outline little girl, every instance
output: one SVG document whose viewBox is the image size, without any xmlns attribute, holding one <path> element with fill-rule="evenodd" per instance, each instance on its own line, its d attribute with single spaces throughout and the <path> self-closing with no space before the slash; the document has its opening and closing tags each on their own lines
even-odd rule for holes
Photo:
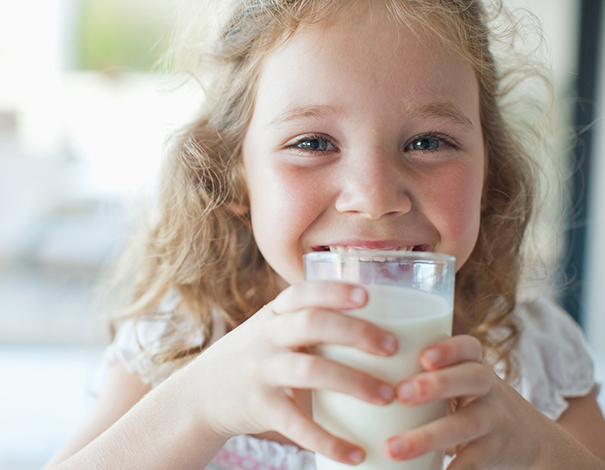
<svg viewBox="0 0 605 470">
<path fill-rule="evenodd" d="M 563 311 L 548 301 L 516 302 L 521 265 L 521 241 L 530 217 L 534 191 L 530 153 L 501 112 L 500 101 L 508 88 L 490 51 L 486 12 L 476 0 L 239 0 L 219 37 L 215 51 L 221 71 L 198 119 L 181 131 L 165 164 L 158 215 L 137 247 L 132 305 L 115 323 L 115 337 L 107 352 L 108 376 L 89 420 L 45 468 L 62 469 L 314 469 L 313 451 L 352 465 L 364 460 L 364 449 L 327 433 L 310 419 L 310 389 L 331 389 L 381 406 L 396 400 L 410 407 L 446 397 L 451 403 L 449 416 L 386 440 L 383 451 L 392 460 L 408 460 L 435 449 L 449 449 L 451 469 L 605 469 L 605 422 L 595 400 L 597 389 L 581 332 Z M 400 249 L 448 253 L 457 259 L 454 336 L 421 352 L 423 372 L 394 385 L 308 353 L 318 343 L 336 343 L 387 357 L 398 347 L 392 334 L 345 313 L 367 303 L 367 292 L 357 285 L 303 280 L 302 257 L 307 252 L 343 249 Z"/>
</svg>

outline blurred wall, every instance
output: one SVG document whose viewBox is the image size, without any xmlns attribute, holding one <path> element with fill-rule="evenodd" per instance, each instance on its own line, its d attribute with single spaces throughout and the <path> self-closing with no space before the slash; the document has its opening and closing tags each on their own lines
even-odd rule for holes
<svg viewBox="0 0 605 470">
<path fill-rule="evenodd" d="M 583 303 L 585 307 L 586 321 L 585 328 L 588 339 L 598 358 L 605 358 L 605 183 L 605 120 L 605 33 L 601 33 L 600 51 L 601 59 L 599 66 L 597 109 L 595 119 L 593 135 L 593 169 L 590 183 L 592 191 L 588 199 L 589 206 L 588 229 L 586 288 L 585 289 Z M 603 379 L 605 379 L 605 364 L 601 364 L 603 371 Z"/>
<path fill-rule="evenodd" d="M 154 181 L 166 136 L 189 117 L 199 104 L 200 94 L 189 87 L 176 88 L 169 75 L 153 65 L 161 53 L 160 45 L 168 42 L 175 15 L 174 4 L 163 0 L 21 0 L 14 2 L 0 1 L 0 343 L 25 343 L 94 345 L 106 342 L 106 329 L 99 326 L 93 309 L 95 280 L 101 267 L 123 241 L 130 221 L 128 210 L 131 200 Z M 127 53 L 123 53 L 118 41 L 126 42 Z"/>
</svg>

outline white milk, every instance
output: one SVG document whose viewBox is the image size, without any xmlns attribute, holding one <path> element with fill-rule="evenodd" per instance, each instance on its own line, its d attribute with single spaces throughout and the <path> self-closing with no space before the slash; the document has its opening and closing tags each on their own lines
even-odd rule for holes
<svg viewBox="0 0 605 470">
<path fill-rule="evenodd" d="M 371 355 L 354 348 L 334 345 L 324 345 L 317 348 L 317 353 L 334 360 L 368 372 L 390 383 L 396 384 L 403 379 L 422 371 L 418 357 L 422 348 L 435 343 L 452 334 L 452 311 L 445 299 L 436 295 L 408 288 L 372 285 L 365 286 L 369 294 L 369 302 L 364 308 L 346 312 L 366 319 L 395 334 L 400 342 L 396 355 L 387 358 Z M 316 454 L 317 470 L 439 470 L 443 468 L 443 451 L 432 452 L 414 460 L 398 462 L 390 461 L 382 451 L 383 444 L 390 437 L 445 415 L 447 410 L 446 400 L 413 407 L 394 402 L 386 406 L 373 405 L 345 394 L 320 390 L 313 392 L 313 419 L 330 432 L 362 447 L 366 452 L 366 459 L 359 465 L 354 467 L 336 462 Z"/>
</svg>

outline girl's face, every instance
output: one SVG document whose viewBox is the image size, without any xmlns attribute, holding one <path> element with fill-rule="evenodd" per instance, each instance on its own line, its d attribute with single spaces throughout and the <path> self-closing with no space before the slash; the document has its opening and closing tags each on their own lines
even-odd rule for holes
<svg viewBox="0 0 605 470">
<path fill-rule="evenodd" d="M 473 68 L 436 39 L 425 35 L 416 36 L 381 12 L 373 11 L 359 19 L 348 18 L 323 27 L 305 27 L 265 58 L 259 79 L 255 108 L 244 142 L 243 157 L 250 199 L 253 233 L 260 250 L 269 264 L 288 284 L 303 280 L 302 254 L 338 247 L 377 249 L 409 249 L 447 253 L 456 257 L 458 269 L 468 258 L 478 237 L 484 168 L 484 151 L 479 111 L 478 83 Z"/>
</svg>

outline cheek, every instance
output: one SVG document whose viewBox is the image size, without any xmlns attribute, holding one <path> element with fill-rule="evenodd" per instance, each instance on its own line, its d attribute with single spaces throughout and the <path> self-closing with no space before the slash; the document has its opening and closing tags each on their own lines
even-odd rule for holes
<svg viewBox="0 0 605 470">
<path fill-rule="evenodd" d="M 294 169 L 283 165 L 256 165 L 252 171 L 248 173 L 253 233 L 258 247 L 267 261 L 277 273 L 290 283 L 302 279 L 302 254 L 301 237 L 317 215 L 317 201 L 321 196 L 312 181 Z"/>
<path fill-rule="evenodd" d="M 477 171 L 469 172 L 461 170 L 449 172 L 447 177 L 435 182 L 433 196 L 433 207 L 437 208 L 435 215 L 434 222 L 441 236 L 441 249 L 457 257 L 457 267 L 462 266 L 472 251 L 476 242 L 479 229 L 482 191 L 482 172 Z"/>
<path fill-rule="evenodd" d="M 271 225 L 276 235 L 287 236 L 295 235 L 303 228 L 306 217 L 313 207 L 313 192 L 309 190 L 308 182 L 301 178 L 288 172 L 271 169 L 267 169 L 257 176 L 254 187 L 250 190 L 252 217 L 260 227 L 264 225 Z"/>
</svg>

